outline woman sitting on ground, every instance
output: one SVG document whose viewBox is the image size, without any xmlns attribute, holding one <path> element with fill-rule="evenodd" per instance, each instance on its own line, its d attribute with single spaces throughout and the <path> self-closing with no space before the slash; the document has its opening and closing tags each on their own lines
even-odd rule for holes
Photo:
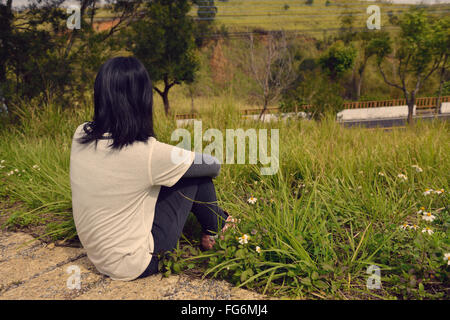
<svg viewBox="0 0 450 320">
<path fill-rule="evenodd" d="M 95 80 L 94 91 L 94 117 L 92 121 L 81 124 L 76 130 L 72 143 L 70 163 L 70 176 L 72 195 L 73 214 L 78 236 L 90 259 L 98 271 L 117 280 L 131 280 L 158 272 L 158 254 L 172 250 L 176 247 L 189 213 L 193 212 L 201 226 L 202 232 L 201 247 L 207 250 L 214 246 L 214 237 L 222 227 L 228 216 L 217 204 L 215 189 L 212 179 L 219 174 L 220 164 L 214 157 L 189 151 L 157 141 L 153 129 L 152 111 L 153 105 L 152 84 L 146 69 L 138 59 L 131 57 L 117 57 L 109 60 L 101 67 Z"/>
</svg>

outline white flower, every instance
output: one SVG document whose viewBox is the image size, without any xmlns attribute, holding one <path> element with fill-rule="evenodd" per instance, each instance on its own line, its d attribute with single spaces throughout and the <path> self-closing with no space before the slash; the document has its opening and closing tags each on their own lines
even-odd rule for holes
<svg viewBox="0 0 450 320">
<path fill-rule="evenodd" d="M 447 261 L 447 264 L 450 265 L 450 253 L 445 253 L 444 256 L 444 261 Z"/>
<path fill-rule="evenodd" d="M 405 230 L 408 228 L 409 228 L 409 224 L 407 223 L 403 223 L 400 227 L 400 229 Z"/>
<path fill-rule="evenodd" d="M 39 166 L 36 164 L 31 167 L 34 169 L 38 169 L 39 171 Z"/>
<path fill-rule="evenodd" d="M 414 224 L 415 225 L 409 225 L 409 228 L 412 229 L 417 230 L 418 226 Z"/>
<path fill-rule="evenodd" d="M 377 174 L 384 177 L 386 175 L 382 172 L 380 172 Z"/>
<path fill-rule="evenodd" d="M 421 214 L 425 212 L 425 207 L 421 207 L 419 211 L 418 210 L 417 214 Z"/>
<path fill-rule="evenodd" d="M 251 204 L 252 204 L 256 203 L 257 200 L 258 199 L 252 196 L 246 201 Z"/>
<path fill-rule="evenodd" d="M 0 162 L 2 165 L 5 161 L 6 160 L 1 160 Z"/>
<path fill-rule="evenodd" d="M 423 214 L 422 219 L 427 221 L 431 222 L 436 218 L 435 216 L 430 213 L 432 212 L 423 212 Z"/>
<path fill-rule="evenodd" d="M 432 193 L 433 192 L 435 191 L 432 189 L 427 189 L 429 188 L 425 189 L 425 193 L 424 191 L 423 195 L 428 195 Z"/>
<path fill-rule="evenodd" d="M 434 193 L 436 194 L 440 194 L 444 193 L 444 189 L 439 189 L 441 190 L 435 190 Z"/>
<path fill-rule="evenodd" d="M 417 165 L 412 165 L 411 167 L 416 169 L 416 172 L 423 172 L 423 169 L 421 168 Z"/>
<path fill-rule="evenodd" d="M 243 234 L 242 236 L 237 239 L 239 239 L 239 243 L 242 244 L 247 244 L 249 239 L 251 238 L 246 234 Z"/>
<path fill-rule="evenodd" d="M 257 245 L 255 249 L 257 253 L 261 253 L 261 248 L 258 246 Z"/>
<path fill-rule="evenodd" d="M 17 168 L 13 171 L 18 172 L 19 172 L 19 170 Z"/>
<path fill-rule="evenodd" d="M 425 227 L 422 231 L 422 233 L 428 233 L 430 235 L 434 233 L 434 231 L 432 231 L 429 227 Z"/>
<path fill-rule="evenodd" d="M 408 179 L 406 175 L 402 174 L 398 174 L 397 177 L 405 181 Z"/>
</svg>

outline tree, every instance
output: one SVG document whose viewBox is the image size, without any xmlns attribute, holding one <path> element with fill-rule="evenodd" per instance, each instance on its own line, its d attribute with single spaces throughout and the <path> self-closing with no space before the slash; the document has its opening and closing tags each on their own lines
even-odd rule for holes
<svg viewBox="0 0 450 320">
<path fill-rule="evenodd" d="M 353 98 L 356 102 L 360 99 L 361 93 L 361 89 L 365 71 L 370 58 L 376 56 L 377 50 L 378 39 L 386 37 L 387 33 L 383 31 L 373 30 L 359 32 L 356 36 L 356 40 L 358 41 L 358 55 L 355 64 L 353 79 Z"/>
<path fill-rule="evenodd" d="M 195 53 L 196 48 L 193 33 L 194 27 L 192 17 L 188 16 L 191 8 L 190 2 L 186 0 L 155 0 L 146 2 L 142 19 L 131 24 L 132 28 L 131 32 L 127 32 L 125 36 L 128 46 L 137 58 L 141 60 L 146 67 L 152 80 L 155 84 L 162 81 L 164 87 L 161 89 L 154 85 L 153 88 L 162 98 L 166 115 L 168 114 L 170 109 L 169 98 L 169 90 L 175 85 L 183 82 L 190 83 L 194 81 L 195 73 L 199 66 Z"/>
<path fill-rule="evenodd" d="M 335 81 L 347 71 L 353 67 L 355 61 L 356 55 L 356 49 L 351 45 L 346 45 L 341 41 L 336 41 L 319 59 L 319 64 L 332 80 Z"/>
<path fill-rule="evenodd" d="M 260 119 L 270 103 L 278 99 L 295 78 L 295 74 L 293 68 L 292 56 L 290 52 L 285 32 L 281 31 L 271 31 L 257 44 L 252 33 L 249 34 L 248 39 L 249 52 L 247 67 L 251 75 L 258 85 L 259 91 L 259 96 L 263 105 L 263 108 L 260 114 Z"/>
<path fill-rule="evenodd" d="M 197 7 L 197 18 L 195 22 L 194 32 L 195 42 L 198 47 L 202 47 L 205 43 L 204 39 L 209 36 L 213 33 L 213 27 L 216 15 L 218 10 L 214 3 L 214 0 L 191 0 Z"/>
<path fill-rule="evenodd" d="M 95 31 L 93 27 L 98 0 L 79 0 L 75 2 L 80 6 L 81 29 L 68 30 L 66 22 L 69 16 L 65 8 L 61 6 L 64 0 L 35 0 L 29 1 L 23 10 L 14 9 L 12 0 L 0 1 L 0 88 L 8 99 L 31 99 L 38 98 L 46 102 L 52 99 L 58 99 L 62 106 L 71 105 L 71 101 L 81 95 L 86 84 L 91 83 L 96 72 L 109 53 L 110 44 L 107 40 L 135 17 L 141 0 L 130 1 L 122 0 L 108 0 L 114 13 L 115 24 L 109 29 L 104 31 Z"/>
<path fill-rule="evenodd" d="M 397 46 L 395 54 L 392 57 L 393 45 L 389 35 L 376 40 L 375 43 L 377 54 L 377 65 L 385 83 L 402 91 L 408 106 L 408 116 L 407 120 L 408 124 L 413 124 L 413 114 L 417 94 L 422 86 L 428 79 L 445 61 L 448 54 L 449 47 L 442 43 L 442 31 L 436 32 L 437 21 L 434 18 L 428 17 L 423 9 L 412 9 L 401 17 L 398 22 L 400 28 L 400 32 L 395 42 Z M 388 59 L 395 65 L 398 79 L 389 79 L 383 68 L 383 62 Z M 445 32 L 448 34 L 449 30 L 447 25 Z"/>
<path fill-rule="evenodd" d="M 445 81 L 449 79 L 448 71 L 450 62 L 449 60 L 450 50 L 450 19 L 447 15 L 447 17 L 439 20 L 436 24 L 435 29 L 435 50 L 437 55 L 441 54 L 443 55 L 442 62 L 439 69 L 439 84 L 437 104 L 436 107 L 440 114 L 441 102 L 441 98 Z"/>
</svg>

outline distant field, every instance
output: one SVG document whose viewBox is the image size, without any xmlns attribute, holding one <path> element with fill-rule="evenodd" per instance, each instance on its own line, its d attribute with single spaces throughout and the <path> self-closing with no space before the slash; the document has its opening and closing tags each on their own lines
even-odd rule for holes
<svg viewBox="0 0 450 320">
<path fill-rule="evenodd" d="M 341 17 L 352 15 L 355 19 L 354 27 L 366 28 L 366 21 L 369 16 L 366 12 L 368 6 L 376 4 L 381 8 L 381 27 L 393 27 L 389 21 L 389 15 L 403 12 L 416 5 L 406 4 L 391 4 L 374 1 L 360 1 L 344 0 L 340 1 L 314 0 L 308 5 L 306 0 L 299 1 L 285 0 L 230 0 L 225 2 L 221 1 L 214 1 L 218 10 L 215 20 L 219 25 L 225 25 L 232 32 L 247 31 L 248 28 L 257 28 L 269 30 L 294 30 L 320 37 L 325 32 L 331 33 L 340 27 Z M 429 11 L 439 16 L 447 14 L 450 10 L 450 3 L 444 4 L 427 6 Z M 106 20 L 111 18 L 111 13 L 106 10 L 99 10 L 97 20 Z M 192 17 L 197 17 L 198 8 L 194 7 L 191 13 Z M 199 10 L 208 10 L 204 8 Z"/>
</svg>

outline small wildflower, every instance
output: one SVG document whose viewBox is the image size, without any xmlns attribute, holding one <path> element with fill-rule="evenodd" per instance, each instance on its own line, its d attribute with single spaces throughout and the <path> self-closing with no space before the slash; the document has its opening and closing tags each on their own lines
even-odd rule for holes
<svg viewBox="0 0 450 320">
<path fill-rule="evenodd" d="M 425 207 L 420 207 L 420 209 L 417 213 L 417 214 L 421 214 L 425 212 Z"/>
<path fill-rule="evenodd" d="M 409 225 L 409 228 L 415 230 L 419 229 L 418 228 L 418 225 L 414 224 L 415 225 Z"/>
<path fill-rule="evenodd" d="M 416 172 L 423 172 L 423 169 L 421 168 L 417 165 L 412 165 L 411 167 L 416 169 Z"/>
<path fill-rule="evenodd" d="M 430 213 L 432 212 L 423 212 L 423 214 L 422 219 L 426 221 L 432 222 L 436 217 L 435 216 Z"/>
<path fill-rule="evenodd" d="M 447 264 L 450 265 L 450 253 L 445 253 L 444 256 L 444 261 L 447 261 Z"/>
<path fill-rule="evenodd" d="M 378 174 L 379 175 L 384 177 L 386 175 L 384 173 L 380 171 Z"/>
<path fill-rule="evenodd" d="M 444 189 L 439 189 L 441 190 L 435 190 L 434 193 L 436 194 L 440 194 L 444 193 Z"/>
<path fill-rule="evenodd" d="M 251 204 L 252 204 L 256 203 L 257 200 L 258 199 L 252 196 L 246 201 Z"/>
<path fill-rule="evenodd" d="M 400 229 L 405 230 L 408 228 L 409 228 L 409 224 L 407 223 L 403 223 L 400 227 Z"/>
<path fill-rule="evenodd" d="M 18 172 L 19 172 L 19 170 L 17 168 L 13 171 Z"/>
<path fill-rule="evenodd" d="M 422 233 L 428 233 L 430 235 L 434 233 L 434 231 L 432 231 L 429 227 L 425 227 L 422 231 Z"/>
<path fill-rule="evenodd" d="M 249 239 L 251 238 L 246 234 L 243 234 L 242 236 L 237 239 L 239 239 L 239 243 L 242 244 L 247 244 Z"/>
<path fill-rule="evenodd" d="M 257 253 L 261 253 L 261 248 L 258 246 L 257 245 L 255 249 Z"/>
<path fill-rule="evenodd" d="M 427 189 L 429 188 L 425 189 L 424 193 L 422 194 L 424 195 L 428 195 L 432 193 L 433 192 L 435 191 L 432 189 Z"/>
<path fill-rule="evenodd" d="M 0 164 L 3 164 L 5 161 L 6 160 L 2 160 L 1 159 Z"/>
<path fill-rule="evenodd" d="M 357 189 L 360 190 L 362 189 L 362 186 L 358 186 Z"/>
<path fill-rule="evenodd" d="M 405 181 L 408 179 L 406 175 L 402 174 L 398 174 L 397 177 Z"/>
<path fill-rule="evenodd" d="M 39 169 L 39 166 L 36 164 L 31 167 L 34 169 Z"/>
</svg>

